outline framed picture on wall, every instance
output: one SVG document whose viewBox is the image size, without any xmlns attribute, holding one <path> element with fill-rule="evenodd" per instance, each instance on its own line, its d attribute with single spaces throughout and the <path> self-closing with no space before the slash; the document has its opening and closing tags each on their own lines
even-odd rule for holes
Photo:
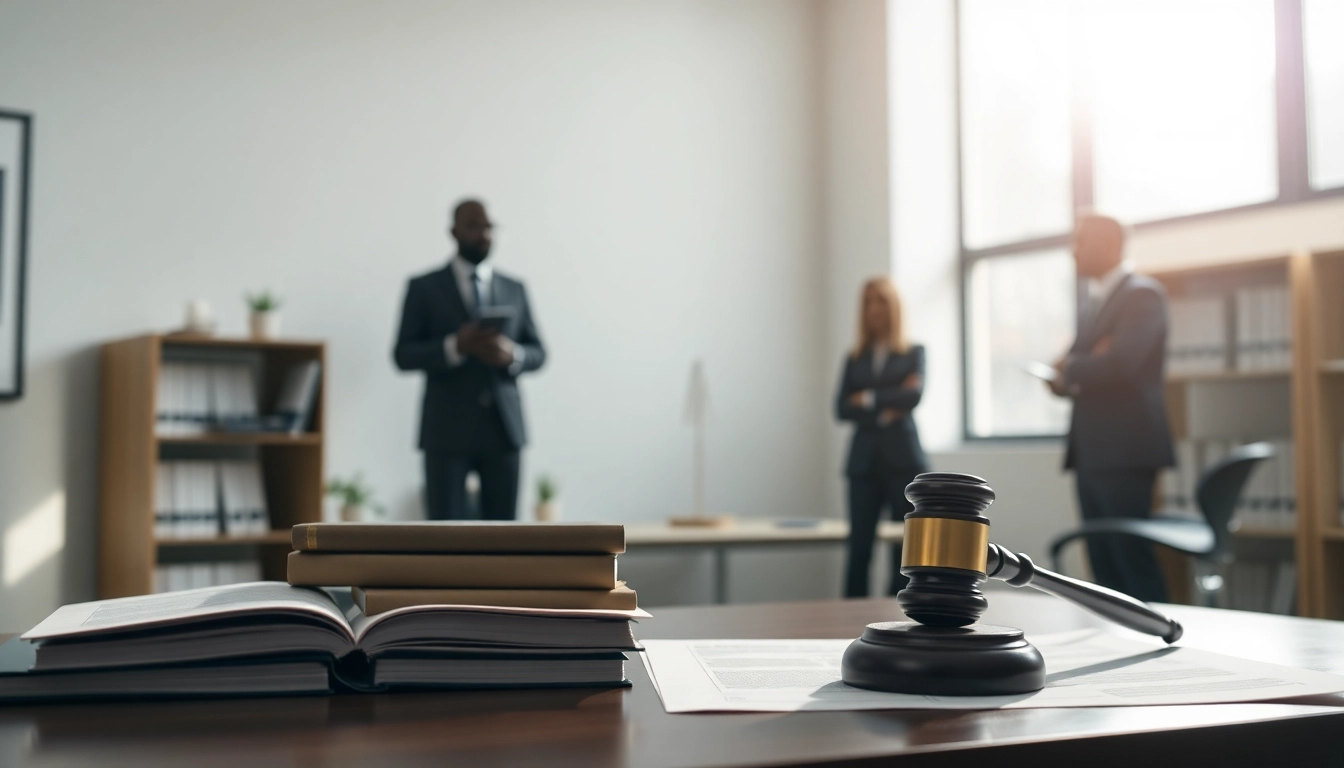
<svg viewBox="0 0 1344 768">
<path fill-rule="evenodd" d="M 32 116 L 0 108 L 0 401 L 15 400 L 22 396 L 24 380 L 24 347 L 25 281 L 27 261 Z"/>
</svg>

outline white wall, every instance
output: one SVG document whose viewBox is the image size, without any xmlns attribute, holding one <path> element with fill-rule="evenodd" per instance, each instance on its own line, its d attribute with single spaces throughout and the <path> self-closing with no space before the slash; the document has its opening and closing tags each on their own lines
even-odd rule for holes
<svg viewBox="0 0 1344 768">
<path fill-rule="evenodd" d="M 10 0 L 0 6 L 0 104 L 36 113 L 27 397 L 0 409 L 0 530 L 8 553 L 45 540 L 50 551 L 0 587 L 0 609 L 9 628 L 28 626 L 60 602 L 93 595 L 98 343 L 176 325 L 187 298 L 210 299 L 228 335 L 243 331 L 242 292 L 268 286 L 284 296 L 287 332 L 330 341 L 329 472 L 364 471 L 398 518 L 418 515 L 419 466 L 414 440 L 420 382 L 392 370 L 390 346 L 405 280 L 446 260 L 445 211 L 459 195 L 482 195 L 498 223 L 497 263 L 527 280 L 553 361 L 524 387 L 534 440 L 524 471 L 555 474 L 570 518 L 618 521 L 657 520 L 689 508 L 690 434 L 679 418 L 690 362 L 705 358 L 715 410 L 708 440 L 710 506 L 743 515 L 813 515 L 832 506 L 827 484 L 836 467 L 824 444 L 834 351 L 821 296 L 822 208 L 818 6 L 805 0 L 486 2 L 219 2 Z M 825 557 L 808 573 L 786 558 L 741 571 L 734 598 L 834 594 L 839 568 Z M 627 557 L 626 574 L 654 603 L 701 598 L 706 584 L 701 562 Z"/>
<path fill-rule="evenodd" d="M 842 358 L 853 345 L 861 285 L 866 279 L 891 271 L 890 188 L 887 62 L 887 12 L 885 0 L 847 0 L 824 3 L 823 64 L 823 144 L 825 260 L 823 281 L 828 312 L 822 359 L 828 404 L 835 394 Z M 842 465 L 849 435 L 849 428 L 835 424 L 828 430 L 826 498 L 831 515 L 845 517 Z"/>
</svg>

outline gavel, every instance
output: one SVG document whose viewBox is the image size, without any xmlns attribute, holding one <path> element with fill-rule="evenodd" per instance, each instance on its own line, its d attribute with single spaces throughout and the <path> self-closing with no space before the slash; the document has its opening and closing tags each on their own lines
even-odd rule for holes
<svg viewBox="0 0 1344 768">
<path fill-rule="evenodd" d="M 1045 687 L 1044 660 L 1019 629 L 975 623 L 989 605 L 978 585 L 992 577 L 1017 587 L 1030 586 L 1074 603 L 1120 625 L 1173 643 L 1182 636 L 1182 625 L 1131 596 L 1038 567 L 1025 554 L 1015 554 L 989 541 L 989 520 L 984 514 L 995 499 L 994 491 L 983 479 L 966 473 L 921 473 L 905 490 L 915 508 L 906 515 L 901 570 L 910 582 L 895 598 L 911 622 L 886 622 L 867 625 L 863 635 L 848 646 L 842 661 L 842 679 L 849 685 L 873 690 L 928 695 L 1005 695 L 1031 693 Z"/>
</svg>

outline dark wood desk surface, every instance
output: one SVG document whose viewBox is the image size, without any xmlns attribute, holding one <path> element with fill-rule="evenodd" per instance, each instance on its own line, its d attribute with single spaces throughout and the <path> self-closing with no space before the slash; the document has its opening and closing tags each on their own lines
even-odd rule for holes
<svg viewBox="0 0 1344 768">
<path fill-rule="evenodd" d="M 0 708 L 0 766 L 159 765 L 571 765 L 594 766 L 927 765 L 1080 765 L 1245 764 L 1344 765 L 1344 696 L 1271 704 L 956 712 L 824 712 L 785 714 L 669 715 L 664 712 L 639 660 L 627 665 L 634 687 L 627 690 L 439 693 L 116 704 L 52 705 Z M 892 600 L 868 600 L 665 609 L 641 624 L 638 634 L 645 638 L 852 637 L 865 623 L 899 616 Z M 1173 606 L 1187 628 L 1185 644 L 1281 663 L 1344 672 L 1344 624 Z M 1028 592 L 994 592 L 988 621 L 1018 625 L 1037 633 L 1100 625 L 1100 621 L 1062 602 Z"/>
</svg>

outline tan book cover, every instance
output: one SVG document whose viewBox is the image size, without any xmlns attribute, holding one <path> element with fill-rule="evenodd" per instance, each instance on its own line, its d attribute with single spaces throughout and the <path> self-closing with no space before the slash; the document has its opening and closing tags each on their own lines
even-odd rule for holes
<svg viewBox="0 0 1344 768">
<path fill-rule="evenodd" d="M 614 524 L 526 523 L 465 521 L 430 521 L 409 523 L 308 523 L 295 525 L 292 530 L 292 543 L 295 550 L 307 552 L 410 552 L 433 553 L 600 553 L 617 554 L 625 551 L 624 525 Z"/>
<path fill-rule="evenodd" d="M 423 605 L 460 605 L 537 608 L 619 610 L 633 610 L 637 608 L 636 592 L 618 581 L 616 588 L 611 590 L 547 589 L 439 589 L 353 588 L 352 593 L 354 601 L 366 615 L 373 615 L 400 608 Z"/>
<path fill-rule="evenodd" d="M 522 554 L 514 555 L 432 554 L 364 554 L 291 552 L 288 557 L 288 582 L 297 586 L 348 586 L 422 588 L 429 587 L 531 589 L 614 589 L 616 585 L 616 556 L 611 554 L 569 555 Z"/>
</svg>

